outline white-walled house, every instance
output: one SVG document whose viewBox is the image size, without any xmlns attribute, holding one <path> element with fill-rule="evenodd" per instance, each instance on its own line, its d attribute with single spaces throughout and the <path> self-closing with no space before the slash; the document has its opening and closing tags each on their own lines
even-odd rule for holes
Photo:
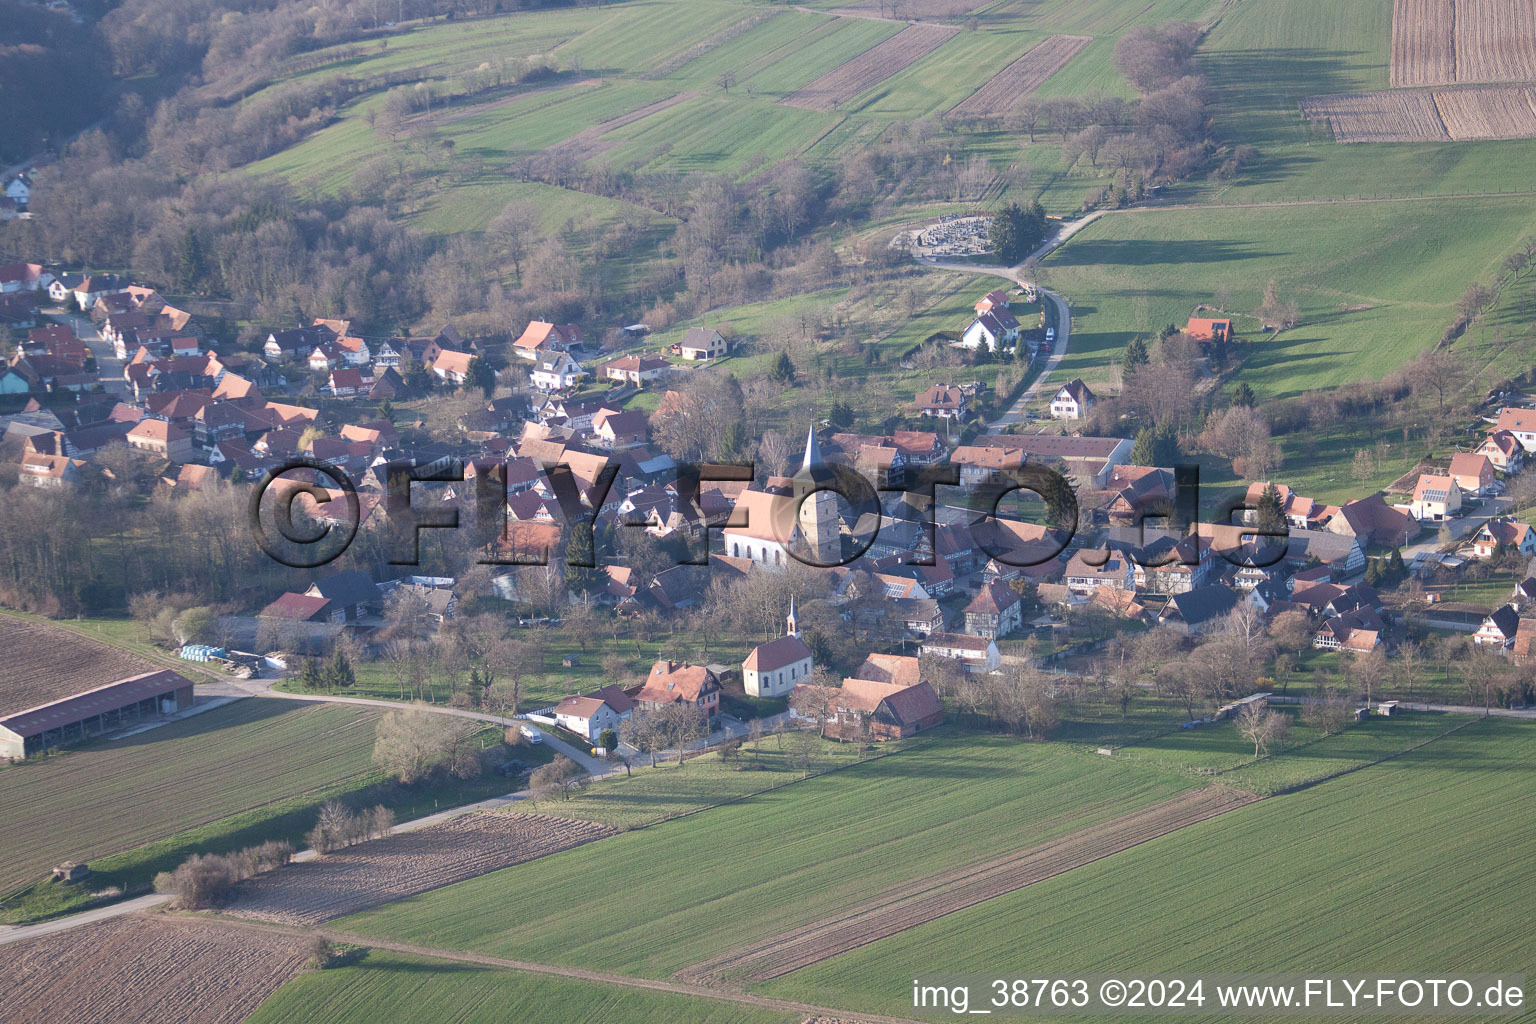
<svg viewBox="0 0 1536 1024">
<path fill-rule="evenodd" d="M 966 329 L 961 336 L 961 345 L 972 350 L 985 346 L 989 351 L 996 352 L 1016 344 L 1020 334 L 1019 322 L 1006 309 L 998 308 L 977 317 Z"/>
<path fill-rule="evenodd" d="M 1420 474 L 1412 499 L 1411 508 L 1412 516 L 1421 521 L 1438 522 L 1456 515 L 1462 508 L 1461 488 L 1450 475 Z"/>
<path fill-rule="evenodd" d="M 806 684 L 811 681 L 813 666 L 812 652 L 800 637 L 792 602 L 785 636 L 753 648 L 742 664 L 743 686 L 747 695 L 759 697 L 786 697 L 796 685 Z"/>
<path fill-rule="evenodd" d="M 1056 392 L 1050 407 L 1050 414 L 1054 419 L 1072 420 L 1084 418 L 1097 398 L 1080 378 L 1075 378 Z"/>
<path fill-rule="evenodd" d="M 553 713 L 558 725 L 595 743 L 605 729 L 619 730 L 622 722 L 630 717 L 634 706 L 633 702 L 618 686 L 610 685 L 587 695 L 566 697 L 555 708 Z"/>
<path fill-rule="evenodd" d="M 575 360 L 562 350 L 539 355 L 530 374 L 531 384 L 538 389 L 548 391 L 563 390 L 576 384 L 586 373 Z"/>
</svg>

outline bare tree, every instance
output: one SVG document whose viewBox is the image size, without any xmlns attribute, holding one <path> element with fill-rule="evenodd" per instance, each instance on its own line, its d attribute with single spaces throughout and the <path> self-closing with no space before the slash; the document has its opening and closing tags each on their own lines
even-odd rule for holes
<svg viewBox="0 0 1536 1024">
<path fill-rule="evenodd" d="M 1266 755 L 1271 745 L 1280 741 L 1288 732 L 1291 722 L 1290 715 L 1263 707 L 1256 701 L 1243 706 L 1236 717 L 1236 727 L 1243 738 L 1255 744 L 1255 758 Z"/>
</svg>

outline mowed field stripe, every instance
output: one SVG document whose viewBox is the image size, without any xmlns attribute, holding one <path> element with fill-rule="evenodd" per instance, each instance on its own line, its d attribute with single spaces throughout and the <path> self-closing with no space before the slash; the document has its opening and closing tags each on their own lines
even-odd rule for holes
<svg viewBox="0 0 1536 1024">
<path fill-rule="evenodd" d="M 678 979 L 702 984 L 742 970 L 749 981 L 765 981 L 1038 882 L 1261 799 L 1249 792 L 1214 786 L 1188 792 L 1148 808 L 991 861 L 930 876 L 894 888 L 852 912 L 819 921 L 749 946 L 735 949 L 676 973 Z"/>
<path fill-rule="evenodd" d="M 910 26 L 840 65 L 780 102 L 786 105 L 821 111 L 830 111 L 897 73 L 939 47 L 958 32 L 958 28 L 924 24 Z"/>
<path fill-rule="evenodd" d="M 1093 40 L 1087 36 L 1058 35 L 1050 37 L 1029 50 L 980 86 L 976 91 L 952 109 L 955 114 L 981 116 L 1001 116 L 1008 113 L 1026 96 L 1032 93 L 1080 52 Z"/>
</svg>

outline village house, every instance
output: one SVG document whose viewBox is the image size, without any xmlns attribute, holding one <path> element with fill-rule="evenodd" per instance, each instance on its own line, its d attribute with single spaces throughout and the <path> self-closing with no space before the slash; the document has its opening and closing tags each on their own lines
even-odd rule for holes
<svg viewBox="0 0 1536 1024">
<path fill-rule="evenodd" d="M 1536 555 L 1536 530 L 1527 524 L 1517 522 L 1507 517 L 1502 517 L 1487 521 L 1474 536 L 1473 551 L 1477 558 L 1490 558 L 1500 548 L 1527 556 Z"/>
<path fill-rule="evenodd" d="M 631 694 L 637 707 L 647 710 L 658 709 L 681 703 L 697 707 L 706 718 L 713 718 L 719 711 L 720 684 L 713 672 L 703 666 L 693 666 L 663 658 L 654 663 L 643 686 Z"/>
<path fill-rule="evenodd" d="M 580 343 L 582 336 L 580 328 L 573 324 L 558 325 L 542 321 L 531 321 L 520 337 L 513 342 L 512 351 L 517 357 L 527 360 L 536 360 L 543 356 L 558 352 L 566 352 Z"/>
<path fill-rule="evenodd" d="M 1413 517 L 1421 521 L 1439 522 L 1456 515 L 1462 507 L 1461 489 L 1452 475 L 1420 474 L 1413 494 L 1411 508 Z"/>
<path fill-rule="evenodd" d="M 973 488 L 992 482 L 1004 480 L 1007 471 L 1020 469 L 1024 464 L 1024 453 L 1017 447 L 963 445 L 955 448 L 950 457 L 951 463 L 959 467 L 959 479 L 961 488 Z"/>
<path fill-rule="evenodd" d="M 921 653 L 958 661 L 965 670 L 972 673 L 991 673 L 1000 666 L 1000 654 L 994 639 L 962 633 L 934 632 L 927 637 L 920 648 Z"/>
<path fill-rule="evenodd" d="M 994 289 L 973 304 L 975 313 L 978 317 L 999 308 L 1007 309 L 1010 305 L 1010 297 L 1004 289 Z"/>
<path fill-rule="evenodd" d="M 871 654 L 862 665 L 833 692 L 826 725 L 827 734 L 839 738 L 853 739 L 865 735 L 877 741 L 906 737 L 941 724 L 944 716 L 941 703 L 929 684 L 920 680 L 918 661 L 915 657 Z"/>
<path fill-rule="evenodd" d="M 637 410 L 620 411 L 603 407 L 592 416 L 591 424 L 594 435 L 602 446 L 611 449 L 626 449 L 643 445 L 649 438 L 649 423 L 644 413 Z"/>
<path fill-rule="evenodd" d="M 1131 559 L 1135 564 L 1133 574 L 1135 590 L 1142 593 L 1167 594 L 1187 593 L 1210 582 L 1214 564 L 1212 545 L 1202 542 L 1198 535 L 1189 535 L 1181 538 L 1163 536 L 1155 539 L 1142 547 L 1139 559 Z"/>
<path fill-rule="evenodd" d="M 974 636 L 994 640 L 1023 628 L 1022 602 L 1020 596 L 1004 583 L 993 581 L 982 586 L 975 597 L 965 608 L 965 632 Z"/>
<path fill-rule="evenodd" d="M 743 688 L 750 697 L 779 697 L 787 695 L 798 685 L 809 682 L 812 678 L 813 660 L 812 652 L 801 638 L 792 598 L 784 636 L 754 648 L 742 663 Z"/>
<path fill-rule="evenodd" d="M 1506 407 L 1501 409 L 1494 430 L 1507 432 L 1519 441 L 1525 453 L 1536 452 L 1536 409 L 1512 408 Z"/>
<path fill-rule="evenodd" d="M 331 394 L 337 397 L 350 397 L 368 393 L 375 381 L 370 371 L 349 367 L 333 370 L 328 378 L 327 387 Z"/>
<path fill-rule="evenodd" d="M 1005 307 L 996 307 L 976 317 L 963 332 L 959 343 L 962 347 L 972 350 L 984 348 L 990 352 L 1004 351 L 1017 344 L 1020 334 L 1020 323 Z"/>
<path fill-rule="evenodd" d="M 1485 456 L 1497 470 L 1508 473 L 1516 472 L 1524 462 L 1526 450 L 1518 438 L 1507 430 L 1496 430 L 1490 433 L 1477 450 L 1477 454 Z"/>
<path fill-rule="evenodd" d="M 933 385 L 916 396 L 915 405 L 919 415 L 959 421 L 965 420 L 969 415 L 969 404 L 966 394 L 961 388 L 945 383 Z"/>
<path fill-rule="evenodd" d="M 18 482 L 45 489 L 60 488 L 74 485 L 79 482 L 81 473 L 87 465 L 85 461 L 62 454 L 44 454 L 30 451 L 23 453 L 18 474 Z"/>
<path fill-rule="evenodd" d="M 623 722 L 631 716 L 634 706 L 634 701 L 616 685 L 610 685 L 583 696 L 567 696 L 553 709 L 553 716 L 559 725 L 595 744 L 605 729 L 619 730 Z"/>
<path fill-rule="evenodd" d="M 469 378 L 471 363 L 475 357 L 471 353 L 442 349 L 431 363 L 431 370 L 438 378 L 462 387 Z"/>
<path fill-rule="evenodd" d="M 1084 418 L 1095 401 L 1095 395 L 1080 378 L 1075 378 L 1058 390 L 1050 405 L 1050 414 L 1053 419 L 1072 420 Z"/>
<path fill-rule="evenodd" d="M 193 445 L 191 433 L 177 425 L 164 420 L 146 418 L 133 427 L 124 438 L 129 447 L 174 462 L 182 462 L 191 458 Z"/>
<path fill-rule="evenodd" d="M 1494 611 L 1484 618 L 1478 630 L 1473 634 L 1472 639 L 1475 644 L 1508 649 L 1514 644 L 1520 621 L 1516 608 L 1509 603 Z"/>
<path fill-rule="evenodd" d="M 1189 635 L 1203 634 L 1217 628 L 1225 617 L 1237 604 L 1239 599 L 1235 591 L 1223 585 L 1210 584 L 1185 593 L 1171 596 L 1159 617 L 1160 621 Z"/>
<path fill-rule="evenodd" d="M 730 344 L 718 329 L 695 327 L 688 330 L 680 341 L 670 346 L 670 351 L 686 360 L 699 361 L 717 358 L 728 353 Z"/>
<path fill-rule="evenodd" d="M 1484 454 L 1473 453 L 1458 453 L 1452 456 L 1448 473 L 1463 493 L 1479 497 L 1495 493 L 1497 479 L 1496 470 L 1492 462 Z"/>
<path fill-rule="evenodd" d="M 1389 506 L 1378 493 L 1346 503 L 1328 521 L 1324 528 L 1328 532 L 1356 538 L 1364 546 L 1396 547 L 1405 543 L 1418 532 L 1419 526 L 1414 518 Z"/>
<path fill-rule="evenodd" d="M 337 623 L 354 623 L 369 613 L 377 611 L 381 604 L 377 588 L 366 572 L 353 570 L 338 573 L 312 583 L 303 593 L 310 598 L 325 598 L 329 603 L 326 609 L 326 615 L 329 621 Z"/>
<path fill-rule="evenodd" d="M 1356 608 L 1344 613 L 1327 617 L 1320 625 L 1314 635 L 1313 644 L 1315 648 L 1329 650 L 1343 650 L 1355 653 L 1366 653 L 1383 645 L 1382 635 L 1386 629 L 1377 610 L 1367 605 Z"/>
<path fill-rule="evenodd" d="M 1059 462 L 1067 475 L 1083 487 L 1103 488 L 1115 467 L 1128 463 L 1133 445 L 1131 439 L 1047 434 L 1011 434 L 1007 435 L 982 435 L 974 440 L 977 445 L 1001 444 L 1020 449 L 1028 462 Z"/>
<path fill-rule="evenodd" d="M 1223 343 L 1231 340 L 1232 331 L 1230 318 L 1202 318 L 1193 316 L 1188 319 L 1184 333 L 1192 340 L 1204 343 Z"/>
<path fill-rule="evenodd" d="M 530 372 L 530 380 L 534 388 L 545 391 L 558 391 L 573 387 L 587 374 L 564 350 L 539 355 L 534 362 L 534 367 Z"/>
<path fill-rule="evenodd" d="M 1112 587 L 1124 590 L 1133 590 L 1135 577 L 1133 561 L 1118 550 L 1110 547 L 1107 554 L 1104 548 L 1085 548 L 1074 552 L 1065 569 L 1065 585 L 1074 593 L 1084 595 L 1090 594 L 1100 587 Z"/>
<path fill-rule="evenodd" d="M 631 354 L 613 360 L 603 365 L 601 369 L 602 379 L 618 381 L 638 387 L 642 387 L 661 378 L 668 370 L 670 364 L 664 359 L 658 357 Z"/>
</svg>

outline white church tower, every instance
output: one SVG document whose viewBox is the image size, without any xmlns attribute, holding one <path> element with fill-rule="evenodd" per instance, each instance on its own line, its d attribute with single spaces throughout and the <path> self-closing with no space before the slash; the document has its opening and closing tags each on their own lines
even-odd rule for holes
<svg viewBox="0 0 1536 1024">
<path fill-rule="evenodd" d="M 810 494 L 799 507 L 799 523 L 803 547 L 800 554 L 815 565 L 830 566 L 840 564 L 842 557 L 841 529 L 836 492 L 830 489 L 815 490 L 819 486 L 824 487 L 836 479 L 824 461 L 813 424 L 809 429 L 802 466 L 794 478 L 794 493 L 797 501 Z"/>
</svg>

